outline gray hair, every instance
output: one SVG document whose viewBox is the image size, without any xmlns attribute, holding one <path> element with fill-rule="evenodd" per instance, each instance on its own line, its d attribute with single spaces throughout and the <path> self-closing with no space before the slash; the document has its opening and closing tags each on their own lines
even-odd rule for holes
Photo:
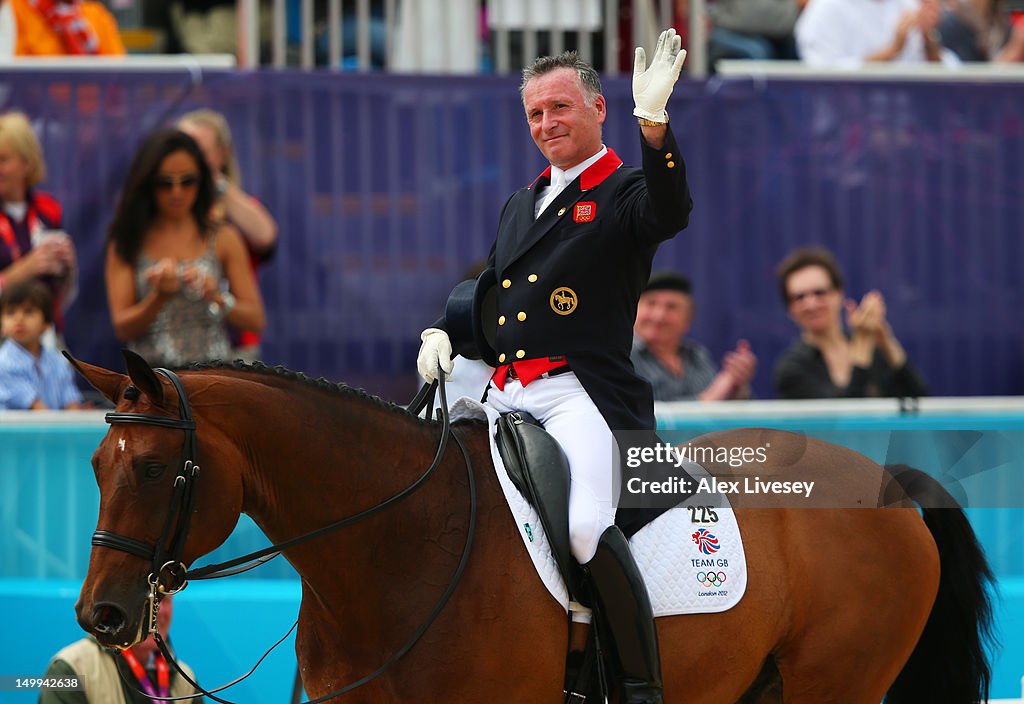
<svg viewBox="0 0 1024 704">
<path fill-rule="evenodd" d="M 539 57 L 522 71 L 522 81 L 519 88 L 521 98 L 528 84 L 533 79 L 559 69 L 566 68 L 576 72 L 578 82 L 586 104 L 592 106 L 598 96 L 602 95 L 602 89 L 598 73 L 591 65 L 581 59 L 576 51 L 567 51 L 555 56 L 549 56 Z"/>
</svg>

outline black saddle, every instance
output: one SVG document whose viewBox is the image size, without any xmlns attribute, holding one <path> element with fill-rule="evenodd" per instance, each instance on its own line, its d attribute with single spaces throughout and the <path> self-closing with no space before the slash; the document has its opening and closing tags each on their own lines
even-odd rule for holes
<svg viewBox="0 0 1024 704">
<path fill-rule="evenodd" d="M 570 472 L 567 459 L 557 441 L 528 413 L 516 411 L 500 415 L 498 420 L 496 438 L 498 450 L 511 481 L 538 513 L 558 568 L 573 598 L 586 606 L 592 606 L 586 585 L 587 577 L 571 552 L 568 523 L 568 504 L 570 481 Z M 616 522 L 625 536 L 629 538 L 672 506 L 663 502 L 649 507 L 618 508 Z M 673 467 L 668 469 L 656 467 L 650 469 L 649 479 L 664 478 L 657 473 L 660 469 L 665 476 L 681 476 L 696 484 L 685 470 Z M 674 504 L 686 497 L 678 497 Z"/>
<path fill-rule="evenodd" d="M 557 565 L 572 597 L 581 603 L 589 605 L 583 570 L 572 554 L 569 537 L 568 507 L 570 480 L 568 461 L 561 447 L 530 414 L 523 412 L 510 412 L 500 416 L 497 426 L 497 447 L 511 481 L 537 511 Z"/>
</svg>

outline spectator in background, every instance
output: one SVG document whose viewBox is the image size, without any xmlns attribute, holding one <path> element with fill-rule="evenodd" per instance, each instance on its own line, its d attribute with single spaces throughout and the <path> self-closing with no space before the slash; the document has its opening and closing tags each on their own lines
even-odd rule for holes
<svg viewBox="0 0 1024 704">
<path fill-rule="evenodd" d="M 1011 23 L 1002 0 L 946 0 L 938 30 L 944 46 L 956 53 L 960 60 L 967 62 L 980 62 L 991 61 L 997 63 L 1019 62 L 1024 61 L 1024 19 Z"/>
<path fill-rule="evenodd" d="M 794 26 L 807 0 L 716 0 L 707 7 L 712 25 L 709 44 L 709 59 L 712 65 L 720 59 L 775 60 L 794 60 L 798 58 L 794 33 Z"/>
<path fill-rule="evenodd" d="M 156 131 L 146 138 L 133 159 L 107 236 L 106 279 L 109 305 L 116 335 L 154 366 L 182 367 L 193 362 L 227 359 L 230 349 L 225 322 L 244 330 L 261 331 L 264 325 L 264 311 L 242 238 L 230 224 L 213 224 L 209 217 L 215 198 L 213 178 L 197 142 L 182 131 L 168 128 Z"/>
<path fill-rule="evenodd" d="M 83 407 L 83 397 L 74 382 L 71 366 L 56 350 L 43 344 L 43 336 L 53 318 L 53 300 L 48 288 L 40 281 L 30 279 L 6 288 L 0 296 L 0 336 L 6 338 L 0 345 L 0 408 L 21 410 L 76 409 Z"/>
<path fill-rule="evenodd" d="M 955 54 L 943 49 L 936 29 L 941 15 L 940 0 L 812 0 L 796 22 L 795 33 L 799 55 L 803 61 L 815 66 L 846 68 L 855 68 L 870 62 L 916 63 L 941 61 L 948 65 L 958 64 Z"/>
<path fill-rule="evenodd" d="M 229 126 L 223 115 L 212 110 L 202 109 L 188 113 L 179 119 L 178 127 L 198 142 L 213 175 L 217 195 L 210 216 L 214 224 L 229 223 L 242 235 L 254 274 L 258 267 L 270 261 L 277 245 L 278 227 L 274 218 L 259 201 L 242 189 L 239 169 Z M 233 355 L 253 362 L 260 356 L 260 335 L 254 331 L 237 331 L 232 327 Z"/>
<path fill-rule="evenodd" d="M 63 313 L 76 294 L 77 268 L 75 249 L 71 240 L 62 230 L 62 207 L 52 196 L 35 188 L 47 175 L 41 147 L 26 116 L 19 112 L 0 113 L 0 292 L 6 286 L 34 279 L 41 280 L 50 287 L 55 302 L 53 315 L 58 333 L 63 329 Z"/>
<path fill-rule="evenodd" d="M 172 0 L 169 4 L 169 18 L 174 36 L 186 53 L 201 54 L 236 54 L 238 50 L 238 20 L 236 0 Z"/>
<path fill-rule="evenodd" d="M 686 339 L 694 320 L 695 310 L 690 280 L 674 272 L 665 271 L 653 274 L 639 300 L 631 359 L 638 374 L 651 383 L 656 401 L 744 399 L 750 397 L 750 383 L 756 370 L 757 361 L 746 340 L 740 340 L 735 350 L 726 354 L 721 372 L 717 369 L 707 348 Z"/>
<path fill-rule="evenodd" d="M 56 679 L 76 678 L 80 681 L 82 689 L 78 691 L 42 688 L 38 704 L 151 704 L 157 700 L 150 697 L 187 697 L 198 693 L 162 655 L 152 635 L 128 649 L 118 651 L 104 648 L 90 635 L 60 650 L 50 662 L 44 677 Z M 166 596 L 161 600 L 157 618 L 158 629 L 177 664 L 194 683 L 195 676 L 191 668 L 174 654 L 169 634 L 173 611 L 172 596 Z M 202 697 L 177 700 L 184 704 L 200 704 Z"/>
<path fill-rule="evenodd" d="M 791 318 L 801 330 L 801 337 L 782 355 L 775 367 L 774 381 L 778 397 L 789 399 L 849 397 L 916 397 L 929 394 L 927 386 L 913 367 L 886 319 L 885 302 L 880 292 L 874 290 L 865 295 L 859 304 L 852 300 L 844 300 L 844 281 L 840 268 L 830 252 L 818 248 L 803 248 L 793 252 L 780 264 L 777 275 L 782 298 Z M 844 333 L 841 318 L 844 309 L 849 334 Z"/>
<path fill-rule="evenodd" d="M 115 18 L 102 3 L 85 0 L 5 0 L 4 5 L 9 7 L 9 18 L 13 19 L 13 53 L 17 56 L 98 55 L 122 55 L 126 53 Z"/>
</svg>

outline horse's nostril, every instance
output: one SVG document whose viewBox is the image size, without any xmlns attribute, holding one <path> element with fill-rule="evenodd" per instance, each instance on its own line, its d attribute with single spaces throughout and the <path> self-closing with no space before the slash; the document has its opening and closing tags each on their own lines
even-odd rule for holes
<svg viewBox="0 0 1024 704">
<path fill-rule="evenodd" d="M 118 607 L 109 603 L 103 603 L 95 606 L 92 614 L 93 630 L 97 633 L 101 633 L 109 635 L 115 635 L 124 627 L 126 620 L 124 612 Z"/>
</svg>

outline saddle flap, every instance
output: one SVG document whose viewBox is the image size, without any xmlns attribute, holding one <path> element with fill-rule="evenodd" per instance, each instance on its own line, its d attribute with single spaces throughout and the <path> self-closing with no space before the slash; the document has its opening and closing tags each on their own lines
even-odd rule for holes
<svg viewBox="0 0 1024 704">
<path fill-rule="evenodd" d="M 570 481 L 568 461 L 559 445 L 532 416 L 523 412 L 504 413 L 498 420 L 496 438 L 498 450 L 511 481 L 537 511 L 556 562 L 570 592 L 582 603 L 589 602 L 583 583 L 583 572 L 572 554 L 569 536 L 568 508 Z"/>
</svg>

